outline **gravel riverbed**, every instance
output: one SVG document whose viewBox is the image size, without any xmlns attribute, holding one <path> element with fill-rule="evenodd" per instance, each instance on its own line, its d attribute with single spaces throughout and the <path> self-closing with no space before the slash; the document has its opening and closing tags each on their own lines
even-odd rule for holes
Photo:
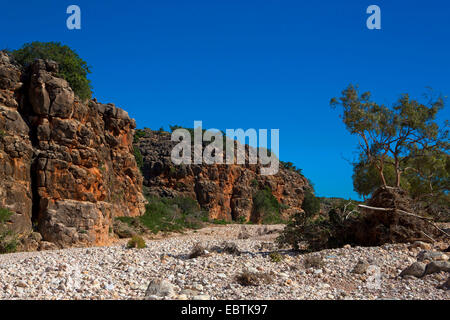
<svg viewBox="0 0 450 320">
<path fill-rule="evenodd" d="M 295 254 L 286 250 L 279 251 L 282 259 L 276 263 L 269 253 L 278 250 L 273 242 L 281 226 L 253 226 L 228 225 L 207 227 L 200 230 L 174 235 L 161 239 L 146 240 L 147 247 L 143 249 L 127 249 L 125 240 L 110 246 L 8 254 L 0 256 L 0 299 L 144 299 L 150 282 L 163 280 L 162 286 L 168 286 L 166 294 L 147 294 L 147 299 L 357 299 L 450 299 L 450 291 L 436 288 L 448 279 L 449 272 L 438 272 L 420 278 L 410 277 L 399 277 L 400 272 L 417 260 L 417 256 L 422 249 L 405 244 L 386 245 L 379 247 L 348 247 L 307 254 Z M 236 244 L 242 254 L 236 255 L 208 250 L 206 255 L 191 259 L 187 258 L 195 244 L 200 242 L 204 247 L 223 246 L 223 241 Z M 242 286 L 235 277 L 245 271 L 266 276 L 267 281 L 254 286 Z M 311 266 L 311 256 L 322 256 L 321 262 Z M 362 272 L 355 272 L 355 267 L 361 259 Z M 443 254 L 444 260 L 448 258 Z"/>
</svg>

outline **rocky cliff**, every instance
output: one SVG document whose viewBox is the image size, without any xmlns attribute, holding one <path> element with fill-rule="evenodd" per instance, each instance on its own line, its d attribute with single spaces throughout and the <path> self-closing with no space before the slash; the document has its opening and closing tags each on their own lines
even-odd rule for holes
<svg viewBox="0 0 450 320">
<path fill-rule="evenodd" d="M 140 137 L 136 143 L 143 157 L 143 167 L 144 183 L 148 193 L 164 197 L 187 196 L 197 200 L 201 207 L 209 211 L 210 218 L 231 221 L 247 221 L 260 222 L 261 218 L 260 214 L 255 211 L 253 200 L 256 191 L 269 187 L 273 195 L 279 201 L 282 215 L 286 218 L 296 212 L 300 211 L 304 196 L 304 188 L 309 185 L 307 179 L 295 171 L 281 168 L 276 175 L 260 175 L 260 165 L 251 164 L 239 165 L 216 164 L 212 165 L 174 165 L 171 160 L 171 151 L 176 142 L 171 142 L 171 135 L 166 132 L 154 131 L 148 129 L 140 131 Z"/>
<path fill-rule="evenodd" d="M 102 104 L 92 100 L 84 103 L 76 97 L 66 81 L 57 76 L 58 65 L 50 61 L 37 60 L 25 70 L 21 67 L 13 64 L 8 55 L 0 51 L 0 206 L 10 209 L 14 214 L 11 220 L 11 228 L 22 234 L 38 229 L 45 240 L 64 246 L 81 244 L 103 244 L 108 242 L 113 216 L 137 216 L 145 211 L 145 200 L 142 194 L 142 178 L 133 155 L 132 145 L 135 123 L 126 112 L 110 104 Z"/>
<path fill-rule="evenodd" d="M 85 102 L 78 98 L 65 80 L 58 76 L 58 65 L 51 61 L 37 60 L 26 68 L 15 64 L 6 53 L 0 51 L 0 206 L 8 209 L 14 213 L 9 223 L 10 228 L 22 235 L 30 234 L 34 231 L 39 231 L 40 235 L 30 238 L 51 242 L 60 247 L 79 245 L 100 245 L 110 242 L 114 216 L 137 216 L 144 213 L 146 201 L 142 193 L 143 183 L 149 193 L 162 197 L 188 196 L 196 200 L 212 219 L 261 222 L 261 213 L 255 210 L 254 197 L 257 190 L 269 190 L 280 204 L 281 214 L 286 218 L 296 212 L 300 211 L 307 180 L 295 171 L 281 168 L 277 175 L 265 176 L 260 174 L 261 165 L 174 165 L 169 157 L 174 144 L 168 132 L 156 132 L 149 130 L 133 145 L 135 122 L 125 111 L 110 104 L 99 104 L 95 99 Z M 143 156 L 143 176 L 137 166 L 134 154 L 134 147 L 138 148 Z M 34 248 L 40 245 L 34 242 Z"/>
</svg>

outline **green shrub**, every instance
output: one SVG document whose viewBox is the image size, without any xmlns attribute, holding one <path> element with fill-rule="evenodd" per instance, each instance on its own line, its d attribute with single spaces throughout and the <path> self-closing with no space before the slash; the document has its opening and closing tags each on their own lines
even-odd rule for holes
<svg viewBox="0 0 450 320">
<path fill-rule="evenodd" d="M 186 228 L 191 229 L 197 229 L 201 227 L 203 221 L 207 220 L 207 213 L 203 211 L 195 200 L 187 197 L 163 198 L 153 196 L 148 198 L 149 202 L 146 207 L 146 212 L 139 218 L 144 226 L 154 233 L 158 233 L 160 231 L 168 232 L 181 231 Z"/>
<path fill-rule="evenodd" d="M 245 224 L 246 222 L 246 217 L 244 216 L 239 216 L 237 220 L 238 223 L 241 224 Z"/>
<path fill-rule="evenodd" d="M 212 219 L 210 222 L 214 224 L 221 225 L 225 225 L 229 224 L 229 222 L 223 219 Z"/>
<path fill-rule="evenodd" d="M 136 248 L 141 249 L 146 247 L 146 244 L 144 239 L 140 236 L 135 235 L 129 240 L 127 244 L 127 248 Z"/>
<path fill-rule="evenodd" d="M 273 195 L 269 187 L 264 188 L 266 189 L 259 190 L 254 194 L 253 199 L 253 212 L 256 217 L 259 217 L 260 222 L 267 224 L 271 224 L 282 223 L 284 222 L 281 217 L 280 206 L 279 202 Z"/>
<path fill-rule="evenodd" d="M 142 154 L 141 153 L 139 148 L 135 146 L 133 146 L 133 152 L 136 162 L 138 168 L 142 171 L 144 163 Z"/>
<path fill-rule="evenodd" d="M 17 235 L 12 231 L 8 229 L 6 224 L 7 222 L 13 214 L 12 212 L 4 208 L 0 208 L 0 254 L 9 253 L 15 252 L 19 243 Z"/>
<path fill-rule="evenodd" d="M 0 208 L 0 225 L 2 225 L 8 221 L 13 214 L 14 213 L 5 208 Z"/>
<path fill-rule="evenodd" d="M 133 137 L 133 143 L 136 143 L 142 138 L 146 135 L 146 131 L 142 129 L 136 129 Z"/>
<path fill-rule="evenodd" d="M 304 199 L 302 206 L 303 212 L 296 213 L 291 219 L 277 239 L 278 244 L 281 246 L 289 245 L 295 250 L 300 250 L 300 244 L 306 242 L 309 248 L 304 250 L 320 250 L 328 240 L 328 225 L 321 216 L 315 218 L 315 215 L 320 211 L 320 200 L 312 192 L 308 187 L 305 191 Z"/>
<path fill-rule="evenodd" d="M 35 60 L 38 59 L 46 59 L 56 61 L 59 65 L 59 76 L 65 79 L 70 85 L 76 95 L 83 100 L 89 99 L 92 94 L 90 80 L 87 79 L 87 75 L 91 72 L 86 62 L 81 59 L 76 52 L 67 46 L 57 42 L 33 42 L 24 44 L 20 49 L 11 52 L 14 59 L 23 66 L 27 66 Z"/>
<path fill-rule="evenodd" d="M 305 191 L 304 199 L 302 204 L 302 208 L 305 212 L 307 216 L 311 217 L 318 213 L 320 209 L 320 198 L 316 197 L 312 191 L 308 188 Z"/>
<path fill-rule="evenodd" d="M 288 162 L 280 161 L 281 167 L 287 170 L 293 171 L 298 173 L 299 175 L 303 176 L 302 169 L 296 167 L 292 162 Z"/>
<path fill-rule="evenodd" d="M 277 262 L 275 263 L 281 262 L 284 258 L 284 256 L 277 252 L 273 252 L 269 254 L 269 256 L 272 262 Z"/>
</svg>

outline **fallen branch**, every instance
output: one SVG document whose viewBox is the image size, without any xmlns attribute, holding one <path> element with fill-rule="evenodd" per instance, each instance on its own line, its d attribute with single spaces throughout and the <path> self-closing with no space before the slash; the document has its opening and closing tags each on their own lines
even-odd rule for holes
<svg viewBox="0 0 450 320">
<path fill-rule="evenodd" d="M 360 204 L 359 203 L 358 207 L 374 210 L 379 211 L 392 211 L 395 209 L 387 208 L 381 208 L 368 206 Z"/>
<path fill-rule="evenodd" d="M 425 233 L 426 232 L 421 231 L 422 234 L 424 235 L 434 243 L 436 241 L 434 239 Z"/>
</svg>

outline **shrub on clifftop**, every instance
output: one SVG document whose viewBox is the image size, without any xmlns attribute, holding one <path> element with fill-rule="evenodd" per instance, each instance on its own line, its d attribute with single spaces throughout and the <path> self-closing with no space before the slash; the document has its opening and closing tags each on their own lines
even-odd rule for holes
<svg viewBox="0 0 450 320">
<path fill-rule="evenodd" d="M 59 65 L 59 76 L 65 79 L 69 84 L 76 95 L 83 100 L 90 98 L 92 94 L 90 80 L 87 79 L 87 76 L 90 71 L 87 63 L 80 58 L 77 53 L 67 46 L 57 42 L 33 42 L 24 44 L 22 48 L 12 51 L 11 54 L 17 62 L 24 66 L 28 65 L 37 59 L 46 59 L 56 61 Z"/>
</svg>

